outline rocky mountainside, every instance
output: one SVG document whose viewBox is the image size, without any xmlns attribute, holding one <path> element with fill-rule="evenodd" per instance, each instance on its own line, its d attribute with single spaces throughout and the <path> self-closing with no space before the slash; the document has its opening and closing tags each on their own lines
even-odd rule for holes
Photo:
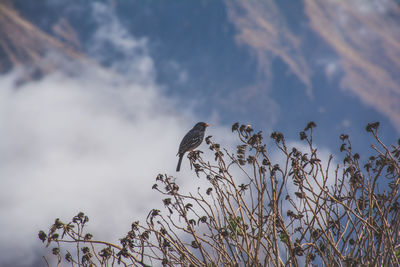
<svg viewBox="0 0 400 267">
<path fill-rule="evenodd" d="M 25 78 L 34 78 L 50 71 L 56 68 L 61 64 L 60 57 L 71 59 L 86 60 L 80 49 L 80 44 L 76 34 L 65 19 L 61 18 L 58 23 L 52 26 L 53 34 L 45 33 L 29 21 L 22 17 L 9 0 L 0 1 L 0 73 L 4 73 L 13 68 L 18 68 L 23 66 Z M 52 52 L 57 56 L 51 57 Z"/>
</svg>

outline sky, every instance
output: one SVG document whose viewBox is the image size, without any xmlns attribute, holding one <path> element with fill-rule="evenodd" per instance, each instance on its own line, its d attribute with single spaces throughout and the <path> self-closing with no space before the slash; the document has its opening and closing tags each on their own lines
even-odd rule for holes
<svg viewBox="0 0 400 267">
<path fill-rule="evenodd" d="M 347 4 L 341 1 L 203 1 L 78 1 L 48 0 L 39 2 L 11 1 L 21 16 L 45 33 L 54 36 L 60 26 L 73 28 L 74 46 L 86 60 L 73 60 L 56 51 L 47 52 L 40 61 L 58 63 L 39 79 L 21 82 L 26 66 L 20 64 L 0 76 L 0 129 L 3 137 L 0 141 L 0 174 L 3 184 L 0 188 L 0 213 L 4 215 L 0 225 L 0 266 L 43 266 L 42 255 L 46 253 L 37 237 L 37 231 L 48 228 L 57 216 L 66 222 L 81 210 L 90 216 L 90 231 L 97 237 L 115 241 L 126 232 L 132 221 L 144 218 L 152 207 L 161 204 L 160 197 L 150 189 L 158 172 L 176 176 L 181 187 L 190 190 L 204 183 L 191 172 L 188 162 L 184 159 L 181 173 L 175 173 L 177 159 L 176 154 L 181 138 L 199 120 L 212 124 L 205 133 L 232 150 L 237 142 L 230 132 L 231 125 L 238 121 L 263 131 L 268 147 L 272 147 L 268 137 L 272 131 L 282 131 L 292 145 L 298 144 L 298 132 L 302 131 L 308 121 L 316 121 L 315 142 L 326 159 L 330 153 L 340 158 L 340 133 L 349 134 L 356 151 L 366 158 L 370 151 L 369 144 L 372 140 L 364 129 L 367 122 L 380 121 L 382 138 L 389 144 L 396 142 L 400 131 L 400 90 L 399 84 L 400 36 L 397 30 L 400 23 L 399 4 L 390 0 L 357 1 Z M 204 144 L 200 148 L 208 158 L 212 154 Z"/>
</svg>

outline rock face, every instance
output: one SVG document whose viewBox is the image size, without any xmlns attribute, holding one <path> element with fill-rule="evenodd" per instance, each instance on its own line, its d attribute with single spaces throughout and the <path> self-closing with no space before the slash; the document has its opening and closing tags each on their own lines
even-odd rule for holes
<svg viewBox="0 0 400 267">
<path fill-rule="evenodd" d="M 6 0 L 0 2 L 0 73 L 4 73 L 16 67 L 23 69 L 23 73 L 24 79 L 30 79 L 38 77 L 56 68 L 61 64 L 60 57 L 70 59 L 84 60 L 85 56 L 80 51 L 80 46 L 79 41 L 74 31 L 65 19 L 60 19 L 59 23 L 53 26 L 54 35 L 47 34 L 21 16 L 13 6 L 10 1 Z M 52 54 L 57 55 L 52 58 Z"/>
<path fill-rule="evenodd" d="M 285 14 L 282 10 L 289 11 L 291 7 L 279 8 L 278 1 L 267 0 L 265 1 L 228 1 L 228 14 L 238 30 L 237 40 L 241 43 L 248 45 L 255 53 L 263 72 L 270 74 L 274 58 L 280 58 L 306 87 L 310 88 L 309 92 L 312 96 L 313 74 L 319 68 L 311 59 L 316 55 L 309 51 L 316 51 L 322 47 L 333 52 L 331 56 L 322 56 L 319 60 L 331 61 L 330 67 L 325 69 L 328 80 L 336 72 L 340 80 L 340 88 L 348 91 L 356 96 L 365 104 L 375 109 L 389 118 L 400 133 L 400 76 L 398 72 L 400 65 L 400 5 L 398 1 L 328 1 L 324 0 L 302 1 L 299 10 L 304 10 L 302 14 L 307 22 L 307 35 L 289 23 L 290 16 L 295 14 Z M 320 41 L 312 44 L 317 37 Z M 300 21 L 298 16 L 296 23 Z"/>
</svg>

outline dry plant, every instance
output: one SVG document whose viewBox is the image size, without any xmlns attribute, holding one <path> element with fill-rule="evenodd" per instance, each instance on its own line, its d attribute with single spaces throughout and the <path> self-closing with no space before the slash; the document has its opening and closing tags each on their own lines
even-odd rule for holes
<svg viewBox="0 0 400 267">
<path fill-rule="evenodd" d="M 341 150 L 344 154 L 343 162 L 331 167 L 332 155 L 326 162 L 322 162 L 313 143 L 313 130 L 316 125 L 311 121 L 300 134 L 300 138 L 307 146 L 307 152 L 293 147 L 289 149 L 282 134 L 276 131 L 270 135 L 284 161 L 275 163 L 266 149 L 261 132 L 255 133 L 250 126 L 234 124 L 231 129 L 237 136 L 240 143 L 234 153 L 222 148 L 208 136 L 206 142 L 215 154 L 215 160 L 211 163 L 202 159 L 200 151 L 194 151 L 188 156 L 197 176 L 207 181 L 207 187 L 193 192 L 183 193 L 173 177 L 159 174 L 153 188 L 160 193 L 165 207 L 164 211 L 152 209 L 144 222 L 133 222 L 130 231 L 116 244 L 98 240 L 84 230 L 89 218 L 81 212 L 66 224 L 57 218 L 48 233 L 40 231 L 39 238 L 48 245 L 55 245 L 52 249 L 59 265 L 65 260 L 73 266 L 111 266 L 119 264 L 126 266 L 302 266 L 400 266 L 400 205 L 399 201 L 400 165 L 400 142 L 388 148 L 378 137 L 378 123 L 369 123 L 366 129 L 374 137 L 373 154 L 364 165 L 360 163 L 360 155 L 353 152 L 348 135 L 341 135 Z M 65 243 L 75 244 L 66 247 Z"/>
</svg>

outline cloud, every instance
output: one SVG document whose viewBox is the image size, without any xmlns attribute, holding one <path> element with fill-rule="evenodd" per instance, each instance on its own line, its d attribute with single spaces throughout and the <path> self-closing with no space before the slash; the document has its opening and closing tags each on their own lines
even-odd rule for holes
<svg viewBox="0 0 400 267">
<path fill-rule="evenodd" d="M 98 26 L 93 35 L 92 39 L 87 46 L 88 53 L 91 58 L 94 58 L 103 65 L 107 65 L 109 69 L 123 75 L 131 81 L 135 81 L 144 82 L 153 81 L 155 74 L 155 70 L 153 61 L 150 56 L 147 49 L 148 43 L 147 38 L 132 38 L 128 30 L 122 25 L 113 11 L 109 6 L 97 2 L 92 4 L 93 9 L 92 13 L 92 17 Z"/>
<path fill-rule="evenodd" d="M 38 249 L 41 245 L 36 233 L 41 229 L 45 230 L 57 216 L 66 221 L 80 211 L 87 213 L 91 219 L 89 230 L 98 238 L 118 242 L 115 238 L 121 237 L 129 228 L 132 221 L 144 218 L 152 207 L 161 203 L 160 196 L 150 189 L 158 173 L 175 174 L 177 159 L 175 155 L 180 141 L 186 131 L 199 119 L 188 110 L 184 114 L 177 110 L 177 100 L 166 97 L 155 80 L 154 64 L 146 49 L 147 43 L 145 39 L 136 40 L 124 29 L 105 6 L 95 4 L 94 14 L 109 15 L 110 19 L 101 24 L 93 38 L 92 58 L 97 59 L 102 63 L 105 47 L 110 47 L 113 52 L 125 57 L 120 63 L 111 62 L 109 69 L 105 69 L 94 63 L 66 63 L 73 72 L 66 72 L 62 69 L 55 71 L 39 80 L 16 85 L 20 77 L 18 69 L 0 78 L 0 133 L 0 175 L 2 179 L 0 190 L 0 212 L 2 216 L 0 223 L 0 266 L 28 266 L 39 261 Z M 182 172 L 177 175 L 181 188 L 197 187 L 203 181 L 197 180 L 193 183 L 187 160 L 183 159 Z M 221 129 L 215 121 L 209 134 L 226 134 L 226 130 Z"/>
<path fill-rule="evenodd" d="M 124 84 L 114 85 L 112 77 L 101 77 L 100 73 L 89 70 L 80 77 L 67 77 L 61 73 L 54 73 L 37 82 L 27 84 L 17 89 L 10 85 L 11 76 L 1 79 L 1 113 L 0 127 L 3 137 L 0 144 L 2 158 L 0 171 L 3 184 L 0 190 L 3 219 L 0 224 L 2 230 L 0 234 L 1 250 L 6 247 L 20 247 L 23 253 L 37 242 L 35 235 L 38 229 L 45 227 L 57 216 L 68 219 L 81 209 L 91 215 L 97 229 L 102 225 L 110 229 L 102 229 L 105 233 L 113 234 L 114 227 L 127 225 L 154 203 L 154 196 L 150 192 L 151 184 L 158 172 L 166 171 L 173 172 L 176 162 L 175 154 L 179 136 L 184 131 L 178 118 L 174 113 L 172 102 L 158 94 L 156 88 L 146 87 L 139 84 Z M 1 252 L 2 260 L 7 260 L 7 254 Z"/>
</svg>

